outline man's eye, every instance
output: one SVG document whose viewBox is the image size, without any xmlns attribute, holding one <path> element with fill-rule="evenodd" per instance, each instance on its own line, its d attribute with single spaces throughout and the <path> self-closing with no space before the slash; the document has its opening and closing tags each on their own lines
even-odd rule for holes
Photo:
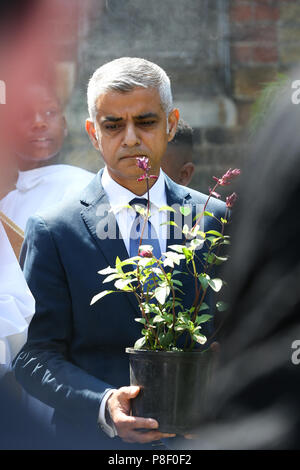
<svg viewBox="0 0 300 470">
<path fill-rule="evenodd" d="M 115 130 L 119 128 L 119 125 L 115 124 L 106 124 L 105 127 L 105 129 L 110 130 Z"/>
<path fill-rule="evenodd" d="M 150 126 L 156 123 L 156 121 L 152 120 L 150 121 L 143 121 L 139 124 L 141 125 L 147 127 L 145 126 Z"/>
</svg>

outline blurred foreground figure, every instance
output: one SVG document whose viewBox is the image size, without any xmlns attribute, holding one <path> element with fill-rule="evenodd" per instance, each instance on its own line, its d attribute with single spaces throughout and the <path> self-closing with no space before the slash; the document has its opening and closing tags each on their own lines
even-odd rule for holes
<svg viewBox="0 0 300 470">
<path fill-rule="evenodd" d="M 181 185 L 188 186 L 191 180 L 195 170 L 195 167 L 192 161 L 193 157 L 193 130 L 187 123 L 180 119 L 178 125 L 174 139 L 168 143 L 167 149 L 162 159 L 162 169 L 172 180 Z"/>
<path fill-rule="evenodd" d="M 69 18 L 78 1 L 64 2 L 60 0 L 21 0 L 12 0 L 0 3 L 0 81 L 5 84 L 5 101 L 1 95 L 0 115 L 0 197 L 4 196 L 14 185 L 17 175 L 17 161 L 14 157 L 16 140 L 16 115 L 24 124 L 24 116 L 20 116 L 20 99 L 24 94 L 24 84 L 30 80 L 37 82 L 49 70 L 59 52 L 52 38 L 53 25 L 58 18 Z M 0 449 L 42 449 L 59 447 L 63 442 L 55 443 L 52 436 L 37 416 L 22 405 L 20 389 L 9 372 L 10 362 L 26 340 L 27 332 L 27 323 L 34 312 L 34 302 L 7 237 L 1 224 L 0 229 L 0 276 L 1 280 L 0 287 L 0 376 Z M 65 436 L 66 442 L 70 437 L 70 442 L 76 446 L 72 436 Z M 58 32 L 55 39 L 60 45 Z M 19 105 L 18 114 L 14 114 Z"/>
<path fill-rule="evenodd" d="M 219 371 L 212 384 L 206 418 L 197 431 L 198 438 L 191 443 L 189 448 L 206 449 L 300 449 L 300 363 L 300 265 L 299 237 L 300 233 L 299 206 L 300 202 L 300 107 L 291 102 L 292 90 L 290 86 L 287 92 L 270 108 L 269 119 L 258 138 L 244 170 L 239 189 L 239 203 L 234 218 L 231 259 L 228 263 L 227 270 L 228 289 L 230 294 L 231 308 L 225 320 L 222 331 Z M 300 78 L 299 70 L 294 79 Z"/>
</svg>

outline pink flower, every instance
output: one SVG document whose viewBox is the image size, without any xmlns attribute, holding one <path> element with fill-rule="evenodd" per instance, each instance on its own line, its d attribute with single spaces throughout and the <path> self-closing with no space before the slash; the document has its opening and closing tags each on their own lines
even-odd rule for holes
<svg viewBox="0 0 300 470">
<path fill-rule="evenodd" d="M 158 179 L 158 176 L 154 175 L 150 175 L 149 177 L 153 179 Z"/>
<path fill-rule="evenodd" d="M 236 201 L 238 197 L 236 193 L 235 192 L 230 195 L 231 196 L 226 197 L 226 207 L 228 208 L 232 208 Z"/>
<path fill-rule="evenodd" d="M 147 178 L 147 175 L 144 174 L 138 178 L 137 181 L 142 181 Z"/>
<path fill-rule="evenodd" d="M 154 257 L 153 256 L 152 252 L 149 250 L 143 250 L 139 252 L 139 255 L 143 257 L 150 258 Z"/>
<path fill-rule="evenodd" d="M 219 199 L 220 197 L 221 199 L 221 195 L 218 193 L 214 191 L 213 192 L 211 188 L 209 188 L 209 194 Z"/>
<path fill-rule="evenodd" d="M 149 170 L 150 169 L 149 162 L 149 158 L 147 157 L 138 157 L 136 158 L 137 162 L 137 166 L 145 171 Z"/>
<path fill-rule="evenodd" d="M 218 178 L 214 176 L 213 179 L 218 182 L 218 184 L 222 186 L 229 185 L 234 177 L 236 177 L 240 175 L 240 169 L 236 169 L 232 170 L 230 169 L 220 178 Z"/>
</svg>

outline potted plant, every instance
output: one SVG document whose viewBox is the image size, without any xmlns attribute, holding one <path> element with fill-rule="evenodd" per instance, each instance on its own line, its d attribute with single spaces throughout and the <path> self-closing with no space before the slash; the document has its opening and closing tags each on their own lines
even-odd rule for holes
<svg viewBox="0 0 300 470">
<path fill-rule="evenodd" d="M 221 279 L 211 275 L 214 268 L 228 259 L 219 251 L 230 243 L 229 236 L 225 234 L 225 226 L 228 222 L 228 211 L 233 205 L 237 197 L 235 193 L 226 198 L 226 208 L 219 222 L 221 231 L 211 230 L 205 232 L 200 229 L 202 217 L 216 217 L 206 210 L 211 197 L 221 198 L 216 191 L 218 187 L 230 184 L 231 180 L 241 172 L 237 169 L 233 170 L 229 169 L 221 178 L 214 177 L 215 183 L 213 188 L 209 190 L 209 195 L 202 211 L 194 216 L 192 227 L 182 226 L 182 243 L 170 245 L 160 258 L 155 257 L 151 246 L 142 244 L 143 231 L 148 220 L 150 211 L 149 188 L 149 178 L 158 178 L 151 174 L 147 157 L 139 157 L 136 164 L 145 171 L 139 180 L 147 180 L 147 207 L 134 207 L 145 220 L 139 243 L 138 255 L 122 261 L 117 257 L 114 267 L 108 267 L 98 272 L 104 277 L 103 283 L 114 282 L 115 289 L 103 291 L 93 297 L 91 304 L 114 292 L 128 292 L 135 296 L 142 316 L 134 319 L 141 324 L 141 337 L 133 346 L 126 349 L 130 359 L 130 383 L 142 387 L 139 395 L 133 400 L 132 407 L 133 415 L 157 419 L 160 431 L 179 434 L 186 433 L 199 423 L 199 417 L 205 404 L 205 393 L 213 362 L 211 349 L 206 346 L 207 338 L 202 330 L 204 325 L 211 320 L 212 315 L 207 313 L 209 306 L 205 301 L 208 290 L 219 292 L 224 283 Z M 177 278 L 185 274 L 194 284 L 195 295 L 188 303 L 182 300 L 185 295 L 182 281 Z M 223 301 L 216 301 L 215 306 L 220 312 L 226 308 Z M 187 215 L 190 209 L 185 205 L 179 209 L 182 215 Z M 175 212 L 172 207 L 166 206 L 159 209 L 170 212 Z M 173 220 L 168 224 L 177 225 Z"/>
</svg>

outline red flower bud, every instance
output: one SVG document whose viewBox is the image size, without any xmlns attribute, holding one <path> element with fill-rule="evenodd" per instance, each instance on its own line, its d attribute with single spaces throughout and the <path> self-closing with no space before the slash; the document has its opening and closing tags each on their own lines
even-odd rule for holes
<svg viewBox="0 0 300 470">
<path fill-rule="evenodd" d="M 236 177 L 240 175 L 240 169 L 235 169 L 233 170 L 229 169 L 221 178 L 213 177 L 214 180 L 218 182 L 218 184 L 222 186 L 229 185 L 234 177 Z"/>
<path fill-rule="evenodd" d="M 150 258 L 154 257 L 153 256 L 152 252 L 149 250 L 143 250 L 139 252 L 139 255 L 143 257 Z"/>
<path fill-rule="evenodd" d="M 220 197 L 221 199 L 221 195 L 218 193 L 214 191 L 213 192 L 211 188 L 209 188 L 209 194 L 219 199 Z"/>
<path fill-rule="evenodd" d="M 230 195 L 231 196 L 226 197 L 226 207 L 228 208 L 232 208 L 236 201 L 238 197 L 236 193 L 235 192 Z"/>
<path fill-rule="evenodd" d="M 138 157 L 136 158 L 137 162 L 137 166 L 145 171 L 149 170 L 150 169 L 149 162 L 149 158 L 147 157 Z"/>
</svg>

